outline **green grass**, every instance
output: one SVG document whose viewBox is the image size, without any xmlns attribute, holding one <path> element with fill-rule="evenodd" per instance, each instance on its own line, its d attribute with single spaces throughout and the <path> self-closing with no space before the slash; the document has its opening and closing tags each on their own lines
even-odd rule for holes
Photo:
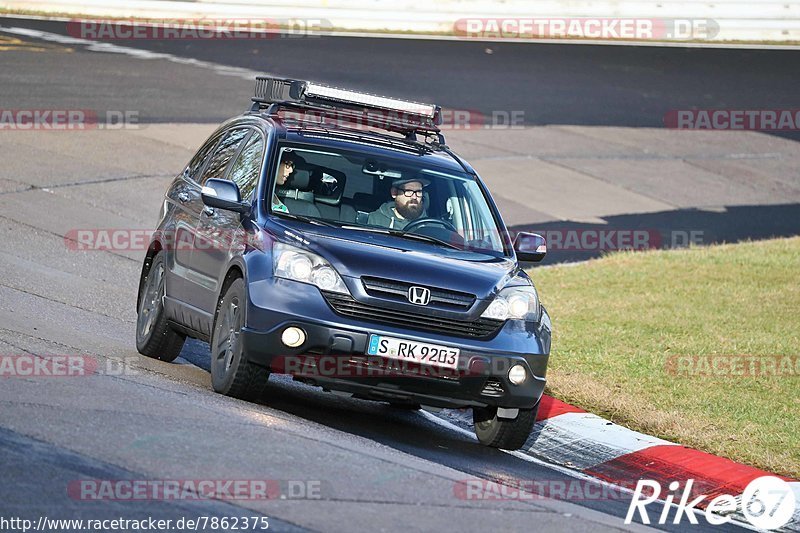
<svg viewBox="0 0 800 533">
<path fill-rule="evenodd" d="M 678 250 L 616 253 L 581 265 L 534 269 L 531 273 L 553 320 L 554 335 L 548 379 L 550 394 L 634 429 L 778 473 L 800 478 L 800 369 L 771 376 L 678 376 L 667 364 L 671 356 L 785 356 L 800 357 L 800 238 L 794 238 Z"/>
</svg>

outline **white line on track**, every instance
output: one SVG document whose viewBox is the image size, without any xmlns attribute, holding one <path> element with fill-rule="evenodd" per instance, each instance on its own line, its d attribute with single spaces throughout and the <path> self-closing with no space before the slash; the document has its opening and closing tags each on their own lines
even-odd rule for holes
<svg viewBox="0 0 800 533">
<path fill-rule="evenodd" d="M 256 75 L 270 75 L 269 73 L 242 68 L 229 66 L 196 59 L 177 56 L 167 53 L 157 52 L 121 46 L 114 44 L 67 36 L 55 33 L 25 28 L 0 26 L 0 32 L 8 33 L 47 41 L 65 45 L 80 46 L 85 46 L 87 50 L 95 52 L 123 54 L 132 57 L 145 60 L 154 59 L 160 59 L 179 64 L 197 67 L 213 71 L 219 75 L 232 76 L 250 80 L 254 79 Z"/>
</svg>

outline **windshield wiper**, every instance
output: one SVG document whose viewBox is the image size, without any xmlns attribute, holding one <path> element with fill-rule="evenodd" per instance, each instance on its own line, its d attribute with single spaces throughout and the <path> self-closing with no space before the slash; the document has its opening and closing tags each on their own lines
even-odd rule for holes
<svg viewBox="0 0 800 533">
<path fill-rule="evenodd" d="M 345 224 L 340 224 L 330 221 L 307 216 L 281 212 L 276 212 L 278 216 L 289 218 L 313 224 L 339 228 L 379 233 L 395 236 L 411 240 L 416 240 L 430 243 L 458 250 L 464 249 L 442 240 L 427 235 L 405 232 L 401 230 Z"/>
<path fill-rule="evenodd" d="M 346 229 L 352 229 L 372 232 L 390 235 L 408 239 L 411 240 L 417 240 L 435 244 L 458 250 L 463 250 L 463 249 L 450 243 L 427 235 L 405 232 L 401 230 L 373 227 L 347 225 L 342 227 Z"/>
<path fill-rule="evenodd" d="M 412 240 L 418 240 L 435 244 L 458 250 L 462 250 L 463 249 L 451 243 L 427 235 L 414 233 L 410 233 L 399 230 L 388 230 L 388 233 L 395 236 Z"/>
<path fill-rule="evenodd" d="M 389 234 L 389 230 L 382 228 L 355 225 L 351 224 L 343 224 L 340 228 L 361 231 L 372 232 L 384 234 Z"/>
<path fill-rule="evenodd" d="M 290 218 L 296 220 L 313 224 L 318 225 L 330 227 L 340 227 L 340 226 L 329 221 L 303 215 L 281 212 L 272 212 L 281 217 Z"/>
</svg>

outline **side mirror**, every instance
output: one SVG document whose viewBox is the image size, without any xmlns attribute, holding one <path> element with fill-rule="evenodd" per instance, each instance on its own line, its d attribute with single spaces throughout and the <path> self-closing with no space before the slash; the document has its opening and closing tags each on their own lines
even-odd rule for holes
<svg viewBox="0 0 800 533">
<path fill-rule="evenodd" d="M 237 212 L 243 214 L 249 213 L 250 205 L 246 202 L 241 202 L 241 195 L 238 187 L 233 181 L 212 178 L 208 180 L 202 189 L 201 195 L 204 205 L 212 207 Z"/>
<path fill-rule="evenodd" d="M 518 260 L 522 262 L 541 262 L 546 255 L 547 251 L 547 247 L 545 238 L 538 234 L 532 233 L 521 232 L 517 234 L 514 243 L 514 247 Z"/>
</svg>

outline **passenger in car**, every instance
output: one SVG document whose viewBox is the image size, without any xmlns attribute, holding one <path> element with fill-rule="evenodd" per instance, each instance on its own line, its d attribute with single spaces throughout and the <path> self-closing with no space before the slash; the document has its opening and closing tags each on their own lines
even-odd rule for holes
<svg viewBox="0 0 800 533">
<path fill-rule="evenodd" d="M 403 229 L 409 222 L 425 216 L 425 209 L 423 199 L 423 190 L 431 182 L 421 178 L 398 179 L 393 183 L 390 192 L 393 200 L 383 204 L 375 211 L 369 214 L 368 221 L 369 225 L 383 226 L 392 229 Z"/>
<path fill-rule="evenodd" d="M 279 186 L 283 186 L 294 171 L 296 166 L 296 157 L 293 152 L 287 151 L 283 153 L 276 179 L 276 184 L 275 191 Z M 274 190 L 272 200 L 272 211 L 289 212 L 287 206 L 278 198 L 277 194 Z"/>
</svg>

